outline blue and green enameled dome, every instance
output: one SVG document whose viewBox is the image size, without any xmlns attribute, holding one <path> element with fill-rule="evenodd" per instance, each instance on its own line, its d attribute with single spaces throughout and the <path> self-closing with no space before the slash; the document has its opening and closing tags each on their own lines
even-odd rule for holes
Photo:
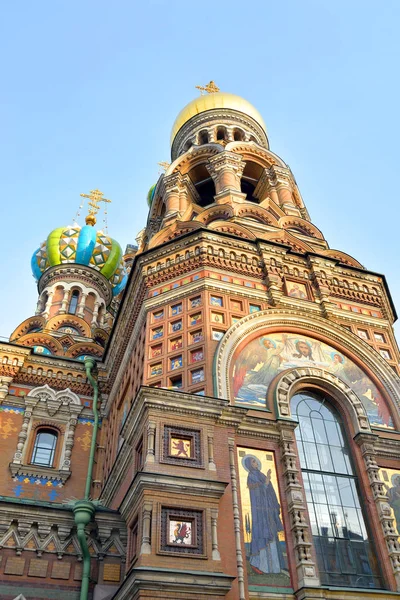
<svg viewBox="0 0 400 600">
<path fill-rule="evenodd" d="M 154 197 L 157 184 L 155 184 L 151 186 L 147 195 L 147 202 L 149 207 L 151 207 Z"/>
<path fill-rule="evenodd" d="M 48 268 L 57 265 L 73 263 L 90 267 L 100 272 L 111 284 L 114 296 L 118 295 L 125 287 L 127 280 L 127 275 L 122 256 L 122 249 L 118 242 L 107 235 L 102 231 L 97 231 L 92 225 L 88 224 L 82 227 L 76 224 L 70 226 L 57 228 L 51 232 L 47 238 L 33 254 L 31 264 L 33 275 L 37 281 Z"/>
</svg>

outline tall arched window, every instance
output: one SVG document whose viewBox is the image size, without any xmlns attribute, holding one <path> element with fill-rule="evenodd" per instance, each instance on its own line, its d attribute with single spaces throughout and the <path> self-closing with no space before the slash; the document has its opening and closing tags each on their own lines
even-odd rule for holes
<svg viewBox="0 0 400 600">
<path fill-rule="evenodd" d="M 48 429 L 41 429 L 37 432 L 33 449 L 31 463 L 42 466 L 49 467 L 53 466 L 55 452 L 57 441 L 57 434 L 54 430 Z"/>
<path fill-rule="evenodd" d="M 79 298 L 79 291 L 77 290 L 73 290 L 70 300 L 68 311 L 71 314 L 75 314 L 77 309 Z"/>
<path fill-rule="evenodd" d="M 371 549 L 360 500 L 357 477 L 353 468 L 350 456 L 350 451 L 339 415 L 324 396 L 305 391 L 295 395 L 291 400 L 292 415 L 300 423 L 296 429 L 296 437 L 314 543 L 321 580 L 321 584 L 345 587 L 368 588 L 378 588 L 382 587 L 374 554 Z"/>
</svg>

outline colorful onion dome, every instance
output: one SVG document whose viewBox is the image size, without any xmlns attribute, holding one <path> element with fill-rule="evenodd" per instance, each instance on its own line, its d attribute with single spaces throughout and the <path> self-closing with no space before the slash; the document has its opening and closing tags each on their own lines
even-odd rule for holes
<svg viewBox="0 0 400 600">
<path fill-rule="evenodd" d="M 112 286 L 113 296 L 118 295 L 125 287 L 127 280 L 127 274 L 123 260 L 123 252 L 118 242 L 107 235 L 102 231 L 97 231 L 92 225 L 88 224 L 82 227 L 76 224 L 70 226 L 58 228 L 52 231 L 47 238 L 34 253 L 31 262 L 31 266 L 34 277 L 38 281 L 44 272 L 50 267 L 58 265 L 74 263 L 94 268 L 107 278 Z M 91 222 L 88 216 L 87 223 Z"/>
<path fill-rule="evenodd" d="M 154 197 L 157 184 L 153 184 L 155 185 L 152 185 L 148 192 L 147 197 L 147 202 L 149 207 L 151 207 Z"/>
</svg>

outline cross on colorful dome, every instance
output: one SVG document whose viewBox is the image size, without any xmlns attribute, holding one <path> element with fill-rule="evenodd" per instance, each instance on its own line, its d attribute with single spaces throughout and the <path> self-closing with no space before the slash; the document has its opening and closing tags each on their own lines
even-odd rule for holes
<svg viewBox="0 0 400 600">
<path fill-rule="evenodd" d="M 88 266 L 100 272 L 111 284 L 114 296 L 121 292 L 126 285 L 127 275 L 123 259 L 123 255 L 121 247 L 117 241 L 113 239 L 101 230 L 97 231 L 93 226 L 96 222 L 96 215 L 99 209 L 99 202 L 109 203 L 112 201 L 103 197 L 103 192 L 97 189 L 90 191 L 90 194 L 81 194 L 81 196 L 89 199 L 89 213 L 86 218 L 86 225 L 82 227 L 75 223 L 64 227 L 57 228 L 50 233 L 47 238 L 34 253 L 31 261 L 32 271 L 35 279 L 39 280 L 42 275 L 48 268 L 58 265 L 72 263 Z"/>
</svg>

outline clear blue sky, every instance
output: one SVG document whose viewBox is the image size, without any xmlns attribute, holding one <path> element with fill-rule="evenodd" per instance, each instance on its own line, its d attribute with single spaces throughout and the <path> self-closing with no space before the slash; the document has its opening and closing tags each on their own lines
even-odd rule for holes
<svg viewBox="0 0 400 600">
<path fill-rule="evenodd" d="M 342 1 L 258 1 L 248 2 L 205 0 L 201 2 L 151 0 L 30 2 L 3 3 L 0 16 L 1 91 L 0 96 L 0 155 L 2 290 L 0 298 L 0 335 L 7 336 L 21 321 L 35 312 L 36 288 L 30 272 L 31 254 L 54 227 L 70 224 L 80 202 L 79 193 L 98 187 L 113 201 L 109 211 L 109 233 L 123 245 L 134 241 L 138 231 L 144 226 L 147 214 L 146 193 L 158 176 L 158 161 L 169 160 L 169 133 L 176 115 L 197 93 L 193 86 L 215 80 L 222 90 L 244 96 L 258 108 L 267 124 L 271 148 L 291 166 L 314 223 L 323 231 L 331 246 L 350 253 L 369 269 L 385 273 L 400 313 L 400 286 L 398 272 L 399 206 L 397 181 L 400 133 L 399 116 L 400 2 Z"/>
</svg>

